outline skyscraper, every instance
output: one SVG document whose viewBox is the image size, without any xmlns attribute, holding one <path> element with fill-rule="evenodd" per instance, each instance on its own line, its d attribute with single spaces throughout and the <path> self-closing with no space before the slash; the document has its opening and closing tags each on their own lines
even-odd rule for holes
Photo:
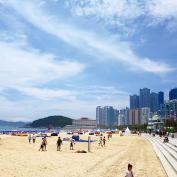
<svg viewBox="0 0 177 177">
<path fill-rule="evenodd" d="M 141 108 L 140 111 L 140 124 L 142 125 L 143 124 L 147 124 L 148 122 L 149 117 L 150 119 L 150 108 Z"/>
<path fill-rule="evenodd" d="M 142 88 L 144 89 L 140 89 L 139 103 L 139 107 L 141 108 L 145 107 L 149 107 L 150 109 L 150 89 L 146 88 Z"/>
<path fill-rule="evenodd" d="M 130 98 L 130 109 L 135 109 L 139 108 L 139 96 L 137 95 L 131 95 Z"/>
<path fill-rule="evenodd" d="M 139 125 L 140 123 L 140 109 L 130 109 L 129 112 L 129 125 Z"/>
<path fill-rule="evenodd" d="M 102 126 L 111 127 L 115 125 L 117 125 L 118 121 L 118 111 L 111 106 L 107 106 L 103 107 L 99 106 L 96 109 L 96 121 L 98 126 Z"/>
<path fill-rule="evenodd" d="M 169 93 L 169 100 L 172 100 L 177 99 L 177 88 L 173 88 L 175 89 L 171 89 Z"/>
<path fill-rule="evenodd" d="M 163 108 L 164 100 L 164 92 L 160 91 L 159 93 L 158 91 L 158 109 L 161 110 L 162 106 Z"/>
<path fill-rule="evenodd" d="M 158 111 L 159 105 L 158 98 L 158 94 L 153 92 L 150 94 L 150 109 L 152 113 L 154 113 Z"/>
<path fill-rule="evenodd" d="M 103 111 L 101 106 L 97 106 L 96 111 L 96 121 L 97 125 L 104 125 L 103 118 Z"/>
</svg>

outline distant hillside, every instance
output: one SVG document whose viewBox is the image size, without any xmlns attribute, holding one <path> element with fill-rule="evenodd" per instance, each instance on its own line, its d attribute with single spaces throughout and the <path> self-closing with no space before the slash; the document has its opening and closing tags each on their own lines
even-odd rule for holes
<svg viewBox="0 0 177 177">
<path fill-rule="evenodd" d="M 72 123 L 72 119 L 67 117 L 61 116 L 50 116 L 48 117 L 36 120 L 26 126 L 34 127 L 32 128 L 41 127 L 51 128 L 56 127 L 61 127 L 61 128 L 67 125 L 71 125 Z"/>
<path fill-rule="evenodd" d="M 23 126 L 27 124 L 24 122 L 18 121 L 20 122 L 13 122 L 0 120 L 0 126 L 5 126 L 18 127 L 23 127 Z"/>
</svg>

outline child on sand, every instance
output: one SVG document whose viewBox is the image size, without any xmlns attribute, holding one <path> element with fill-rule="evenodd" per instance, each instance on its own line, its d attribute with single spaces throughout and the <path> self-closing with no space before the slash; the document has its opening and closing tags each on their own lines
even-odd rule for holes
<svg viewBox="0 0 177 177">
<path fill-rule="evenodd" d="M 71 138 L 70 141 L 70 150 L 74 150 L 74 147 L 73 149 L 74 145 L 74 139 Z"/>
<path fill-rule="evenodd" d="M 134 177 L 132 169 L 134 167 L 130 164 L 128 164 L 128 171 L 126 173 L 125 177 Z"/>
</svg>

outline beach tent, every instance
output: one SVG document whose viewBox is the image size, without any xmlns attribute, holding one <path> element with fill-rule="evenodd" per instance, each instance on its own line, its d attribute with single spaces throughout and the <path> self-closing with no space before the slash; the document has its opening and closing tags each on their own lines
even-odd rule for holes
<svg viewBox="0 0 177 177">
<path fill-rule="evenodd" d="M 128 127 L 127 127 L 124 134 L 126 136 L 130 135 L 130 131 Z"/>
</svg>

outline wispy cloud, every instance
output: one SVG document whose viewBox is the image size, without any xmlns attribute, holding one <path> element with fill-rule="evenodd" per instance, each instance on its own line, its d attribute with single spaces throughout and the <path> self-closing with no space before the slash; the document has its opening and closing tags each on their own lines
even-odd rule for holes
<svg viewBox="0 0 177 177">
<path fill-rule="evenodd" d="M 9 5 L 12 7 L 21 15 L 28 21 L 32 23 L 35 26 L 46 32 L 59 38 L 71 45 L 76 47 L 87 52 L 89 52 L 99 55 L 101 59 L 103 55 L 106 59 L 113 59 L 123 63 L 124 64 L 128 64 L 131 69 L 136 69 L 148 72 L 157 73 L 166 73 L 174 69 L 168 65 L 162 62 L 153 60 L 149 58 L 142 58 L 136 55 L 131 48 L 129 44 L 119 40 L 115 42 L 111 40 L 107 37 L 102 38 L 95 34 L 87 31 L 83 30 L 77 28 L 72 25 L 67 24 L 57 17 L 50 15 L 45 11 L 43 9 L 41 5 L 35 3 L 35 4 L 31 1 L 20 2 L 15 0 L 9 0 Z"/>
<path fill-rule="evenodd" d="M 1 62 L 0 69 L 0 85 L 33 85 L 42 84 L 50 81 L 56 79 L 60 79 L 60 80 L 68 78 L 76 75 L 83 71 L 84 67 L 84 65 L 76 61 L 72 61 L 65 59 L 58 61 L 56 59 L 54 55 L 41 53 L 38 51 L 30 48 L 26 49 L 20 47 L 18 43 L 17 43 L 0 42 L 0 58 Z"/>
<path fill-rule="evenodd" d="M 159 22 L 163 22 L 166 20 L 171 20 L 169 21 L 177 20 L 177 1 L 175 0 L 144 0 L 140 1 L 136 0 L 102 0 L 103 1 L 97 0 L 87 0 L 80 2 L 76 0 L 65 0 L 66 4 L 70 7 L 71 11 L 74 15 L 81 16 L 94 16 L 98 19 L 99 19 L 103 20 L 106 24 L 118 26 L 120 28 L 124 28 L 125 31 L 127 26 L 130 22 L 132 27 L 133 26 L 131 22 L 135 22 L 138 18 L 142 17 L 145 19 L 145 23 L 141 18 L 141 22 L 143 22 L 138 26 L 152 24 L 152 22 L 157 25 Z"/>
<path fill-rule="evenodd" d="M 45 100 L 52 100 L 56 99 L 55 100 L 59 98 L 65 100 L 76 100 L 76 95 L 73 91 L 69 90 L 59 89 L 48 89 L 44 88 L 30 87 L 16 87 L 17 90 L 24 94 L 38 99 Z"/>
</svg>

